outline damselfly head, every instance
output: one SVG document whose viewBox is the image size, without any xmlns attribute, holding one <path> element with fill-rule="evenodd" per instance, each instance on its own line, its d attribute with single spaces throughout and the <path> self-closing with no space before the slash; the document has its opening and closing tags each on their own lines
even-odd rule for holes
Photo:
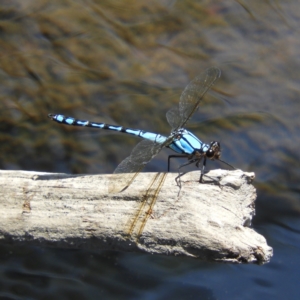
<svg viewBox="0 0 300 300">
<path fill-rule="evenodd" d="M 220 159 L 221 155 L 221 147 L 219 142 L 214 141 L 212 142 L 211 143 L 209 148 L 206 152 L 206 157 L 213 160 L 214 159 Z"/>
</svg>

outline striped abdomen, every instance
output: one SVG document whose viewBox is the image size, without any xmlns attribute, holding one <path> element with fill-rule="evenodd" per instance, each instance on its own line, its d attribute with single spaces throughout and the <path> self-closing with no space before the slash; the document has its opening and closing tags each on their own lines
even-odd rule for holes
<svg viewBox="0 0 300 300">
<path fill-rule="evenodd" d="M 104 123 L 92 122 L 85 120 L 80 120 L 70 117 L 65 117 L 64 115 L 56 114 L 49 114 L 48 117 L 55 121 L 59 123 L 64 124 L 75 126 L 90 127 L 100 129 L 110 130 L 128 134 L 136 136 L 142 138 L 150 140 L 154 142 L 162 144 L 166 141 L 167 137 L 161 135 L 156 133 L 153 133 L 141 130 L 135 129 L 126 128 L 122 126 L 112 125 L 106 124 Z"/>
</svg>

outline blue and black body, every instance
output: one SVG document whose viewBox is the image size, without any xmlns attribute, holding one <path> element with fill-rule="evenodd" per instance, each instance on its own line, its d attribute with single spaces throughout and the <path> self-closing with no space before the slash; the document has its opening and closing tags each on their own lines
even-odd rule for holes
<svg viewBox="0 0 300 300">
<path fill-rule="evenodd" d="M 76 126 L 88 127 L 115 131 L 132 135 L 139 137 L 143 139 L 132 151 L 131 155 L 121 162 L 113 173 L 135 173 L 140 172 L 143 167 L 164 147 L 170 148 L 178 154 L 169 156 L 168 163 L 168 170 L 169 172 L 170 158 L 175 157 L 184 157 L 188 158 L 188 162 L 181 166 L 182 167 L 194 163 L 198 168 L 201 161 L 203 162 L 199 182 L 203 182 L 203 176 L 207 158 L 213 160 L 220 160 L 221 154 L 221 150 L 220 143 L 214 141 L 209 144 L 205 144 L 189 131 L 183 128 L 186 123 L 197 109 L 201 100 L 205 94 L 219 77 L 221 73 L 219 69 L 215 67 L 211 67 L 202 74 L 189 83 L 183 92 L 180 99 L 179 106 L 172 109 L 167 112 L 167 119 L 172 128 L 171 134 L 167 137 L 159 134 L 136 129 L 132 129 L 121 126 L 75 119 L 71 117 L 66 117 L 60 114 L 49 114 L 48 117 L 59 123 Z"/>
</svg>

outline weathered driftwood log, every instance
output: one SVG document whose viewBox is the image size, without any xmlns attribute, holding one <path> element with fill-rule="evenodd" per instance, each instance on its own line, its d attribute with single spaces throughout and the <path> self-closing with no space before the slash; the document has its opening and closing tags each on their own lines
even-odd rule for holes
<svg viewBox="0 0 300 300">
<path fill-rule="evenodd" d="M 181 178 L 181 190 L 176 184 L 174 179 L 178 174 L 167 173 L 140 173 L 129 188 L 120 193 L 108 194 L 108 187 L 115 175 L 74 175 L 18 171 L 0 171 L 0 242 L 19 243 L 47 246 L 100 249 L 111 249 L 125 251 L 144 251 L 150 253 L 170 255 L 184 255 L 204 260 L 239 263 L 244 262 L 267 263 L 272 255 L 272 248 L 267 245 L 265 238 L 249 227 L 255 211 L 254 202 L 256 198 L 256 191 L 251 183 L 254 177 L 254 173 L 244 173 L 239 170 L 234 171 L 212 170 L 208 175 L 219 180 L 220 184 L 209 183 L 199 184 L 199 172 L 191 172 Z"/>
</svg>

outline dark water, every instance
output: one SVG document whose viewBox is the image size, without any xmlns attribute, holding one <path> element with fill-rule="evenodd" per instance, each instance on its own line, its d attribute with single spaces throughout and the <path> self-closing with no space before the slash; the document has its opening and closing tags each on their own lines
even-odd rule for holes
<svg viewBox="0 0 300 300">
<path fill-rule="evenodd" d="M 299 299 L 300 241 L 299 161 L 300 61 L 299 6 L 297 1 L 106 1 L 0 1 L 0 168 L 73 173 L 110 173 L 138 142 L 135 138 L 87 129 L 62 126 L 49 121 L 47 114 L 51 112 L 168 134 L 170 130 L 165 118 L 166 111 L 178 101 L 181 91 L 190 80 L 208 67 L 215 65 L 222 69 L 222 76 L 206 99 L 188 127 L 205 142 L 216 140 L 221 142 L 224 160 L 245 171 L 255 171 L 258 196 L 253 227 L 267 238 L 268 244 L 274 248 L 274 256 L 268 265 L 225 265 L 205 263 L 190 259 L 110 252 L 87 252 L 79 250 L 50 249 L 1 244 L 0 299 L 149 299 Z M 166 150 L 147 166 L 146 171 L 164 171 L 168 153 Z M 222 166 L 213 162 L 208 167 L 215 168 Z"/>
</svg>

